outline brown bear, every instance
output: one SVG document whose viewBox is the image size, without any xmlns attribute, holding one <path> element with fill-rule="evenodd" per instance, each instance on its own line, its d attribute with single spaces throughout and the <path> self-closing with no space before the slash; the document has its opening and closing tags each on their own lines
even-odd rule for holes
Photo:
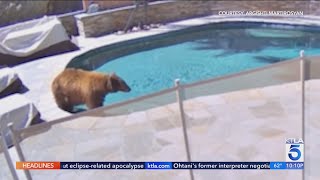
<svg viewBox="0 0 320 180">
<path fill-rule="evenodd" d="M 106 74 L 95 72 L 86 71 L 78 69 L 71 68 L 67 68 L 55 78 L 52 84 L 52 91 L 56 102 L 58 107 L 68 112 L 73 112 L 73 106 L 81 104 L 85 104 L 90 109 L 102 106 L 103 105 L 104 97 L 109 93 L 113 93 L 119 91 L 128 92 L 131 90 L 124 80 L 123 80 L 114 73 Z"/>
</svg>

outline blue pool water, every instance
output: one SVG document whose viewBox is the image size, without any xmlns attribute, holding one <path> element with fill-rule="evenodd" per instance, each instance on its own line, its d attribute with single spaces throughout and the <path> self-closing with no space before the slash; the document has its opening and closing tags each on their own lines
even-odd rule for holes
<svg viewBox="0 0 320 180">
<path fill-rule="evenodd" d="M 216 29 L 199 32 L 192 38 L 188 38 L 184 41 L 167 46 L 150 50 L 139 52 L 109 61 L 94 71 L 107 73 L 114 72 L 124 79 L 133 90 L 129 93 L 123 93 L 121 92 L 107 95 L 105 99 L 105 105 L 127 100 L 133 98 L 159 91 L 173 86 L 175 79 L 179 78 L 182 83 L 189 83 L 210 78 L 222 76 L 264 66 L 274 63 L 298 57 L 300 49 L 304 49 L 307 55 L 313 55 L 320 54 L 320 37 L 319 33 L 311 31 L 293 30 L 282 30 L 266 28 L 240 28 L 238 29 Z M 191 37 L 191 34 L 185 36 Z"/>
</svg>

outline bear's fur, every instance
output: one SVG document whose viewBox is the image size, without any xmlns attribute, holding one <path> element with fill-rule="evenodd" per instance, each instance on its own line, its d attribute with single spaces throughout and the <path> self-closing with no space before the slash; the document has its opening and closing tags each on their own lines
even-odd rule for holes
<svg viewBox="0 0 320 180">
<path fill-rule="evenodd" d="M 102 74 L 102 73 L 86 71 L 78 69 L 69 68 L 66 69 L 55 78 L 52 84 L 52 91 L 56 102 L 58 107 L 68 112 L 72 112 L 75 105 L 84 104 L 90 109 L 102 106 L 104 99 L 105 95 L 119 91 L 128 92 L 131 90 L 124 80 L 123 80 L 114 73 L 108 74 Z"/>
</svg>

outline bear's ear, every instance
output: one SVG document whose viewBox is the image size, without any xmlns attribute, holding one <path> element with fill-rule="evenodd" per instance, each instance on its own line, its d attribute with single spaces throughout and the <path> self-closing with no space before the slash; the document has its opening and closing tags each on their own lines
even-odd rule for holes
<svg viewBox="0 0 320 180">
<path fill-rule="evenodd" d="M 119 89 L 120 84 L 119 79 L 119 78 L 114 72 L 110 74 L 110 80 L 112 88 L 112 92 L 117 92 Z"/>
<path fill-rule="evenodd" d="M 107 78 L 105 83 L 105 87 L 107 92 L 112 92 L 113 90 L 113 85 L 111 76 Z"/>
<path fill-rule="evenodd" d="M 117 92 L 119 89 L 120 84 L 119 82 L 119 78 L 113 71 L 112 74 L 111 72 L 107 78 L 106 85 L 105 83 L 106 89 L 106 91 L 109 92 Z"/>
</svg>

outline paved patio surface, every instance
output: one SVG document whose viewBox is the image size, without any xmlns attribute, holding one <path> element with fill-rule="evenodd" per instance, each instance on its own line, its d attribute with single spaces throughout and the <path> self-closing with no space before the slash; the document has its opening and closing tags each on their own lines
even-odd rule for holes
<svg viewBox="0 0 320 180">
<path fill-rule="evenodd" d="M 185 108 L 192 161 L 285 161 L 285 138 L 293 137 L 298 138 L 302 137 L 301 105 L 300 96 L 300 83 L 289 83 L 280 85 L 227 93 L 218 95 L 198 97 L 184 102 Z M 27 160 L 39 161 L 43 160 L 50 161 L 186 161 L 186 155 L 180 117 L 177 103 L 125 115 L 106 117 L 85 116 L 66 122 L 54 125 L 49 129 L 43 128 L 44 133 L 26 138 L 21 144 Z M 306 164 L 308 176 L 308 180 L 317 180 L 320 176 L 318 169 L 320 156 L 317 152 L 320 147 L 318 139 L 320 132 L 320 124 L 318 107 L 320 107 L 320 80 L 311 80 L 307 82 L 306 127 L 306 140 L 311 143 L 306 143 Z M 86 179 L 90 178 L 99 179 L 111 178 L 122 179 L 190 179 L 188 172 L 184 170 L 174 171 L 145 171 L 141 170 L 131 171 L 122 170 L 118 171 L 94 171 L 90 170 L 72 171 L 32 171 L 32 175 L 37 179 Z M 195 170 L 195 179 L 226 179 L 267 180 L 271 179 L 278 180 L 302 180 L 302 170 L 277 171 L 253 170 L 229 171 L 225 170 Z"/>
</svg>

